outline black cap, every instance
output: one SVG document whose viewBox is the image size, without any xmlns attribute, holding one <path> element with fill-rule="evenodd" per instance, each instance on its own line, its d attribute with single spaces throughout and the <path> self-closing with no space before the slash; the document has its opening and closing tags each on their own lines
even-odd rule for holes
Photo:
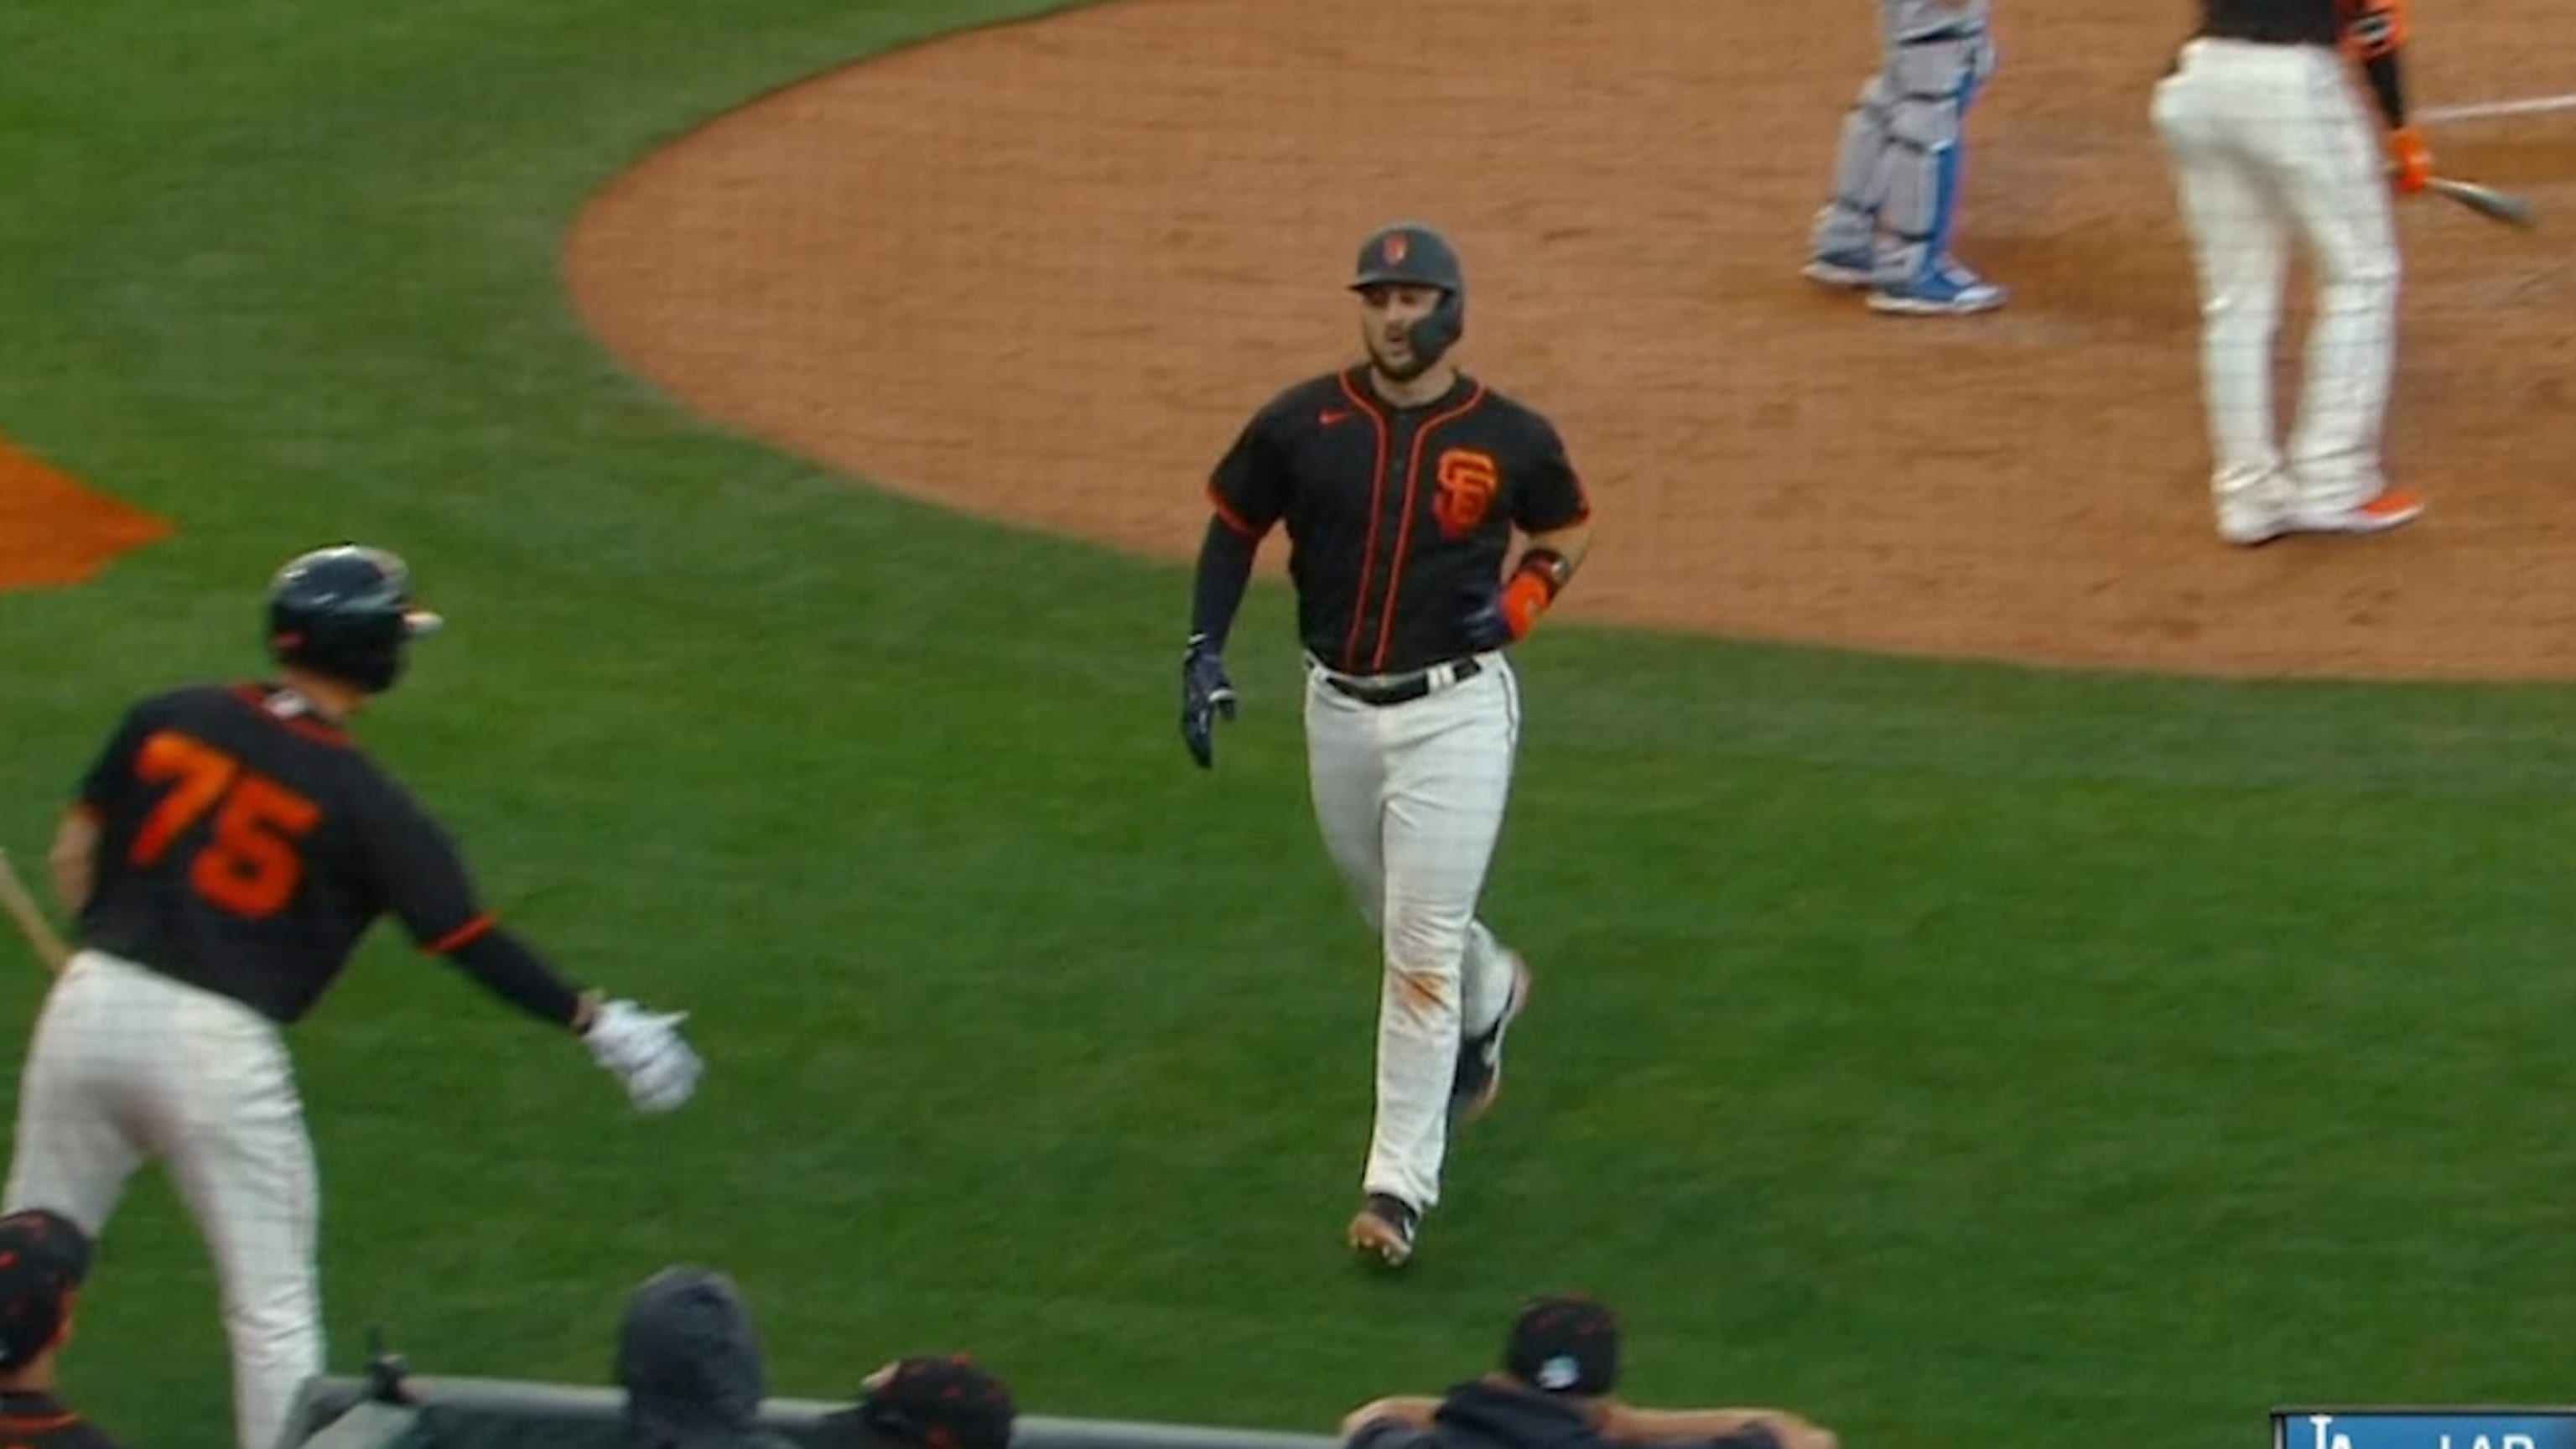
<svg viewBox="0 0 2576 1449">
<path fill-rule="evenodd" d="M 58 1340 L 74 1291 L 87 1277 L 91 1250 L 88 1236 L 66 1217 L 46 1209 L 27 1209 L 0 1217 L 0 1368 L 16 1369 L 36 1357 Z"/>
<path fill-rule="evenodd" d="M 1505 1347 L 1504 1368 L 1515 1378 L 1542 1393 L 1592 1397 L 1608 1394 L 1617 1382 L 1620 1332 L 1617 1316 L 1606 1306 L 1579 1294 L 1556 1294 L 1529 1300 L 1514 1321 Z"/>
<path fill-rule="evenodd" d="M 1008 1449 L 1017 1412 L 1007 1386 L 998 1378 L 961 1356 L 915 1356 L 897 1361 L 871 1383 L 854 1406 L 825 1417 L 835 1445 L 907 1446 L 911 1449 Z"/>
</svg>

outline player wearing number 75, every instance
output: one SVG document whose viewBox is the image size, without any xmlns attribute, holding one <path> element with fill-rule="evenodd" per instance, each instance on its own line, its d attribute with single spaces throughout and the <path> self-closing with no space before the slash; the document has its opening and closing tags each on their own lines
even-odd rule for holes
<svg viewBox="0 0 2576 1449">
<path fill-rule="evenodd" d="M 414 607 L 404 561 L 381 549 L 344 545 L 300 555 L 275 575 L 268 602 L 269 648 L 279 668 L 271 682 L 180 687 L 130 709 L 84 779 L 51 851 L 54 885 L 81 938 L 40 1013 L 24 1070 L 5 1208 L 53 1208 L 99 1239 L 130 1175 L 147 1159 L 161 1159 L 207 1242 L 218 1274 L 233 1364 L 236 1427 L 242 1449 L 272 1449 L 299 1385 L 324 1367 L 317 1266 L 318 1174 L 281 1028 L 313 1008 L 378 915 L 393 914 L 416 942 L 524 1011 L 579 1035 L 642 1111 L 671 1110 L 692 1095 L 702 1064 L 676 1029 L 681 1019 L 580 989 L 481 911 L 449 835 L 344 732 L 350 717 L 397 681 L 411 640 L 438 628 L 439 617 Z"/>
</svg>

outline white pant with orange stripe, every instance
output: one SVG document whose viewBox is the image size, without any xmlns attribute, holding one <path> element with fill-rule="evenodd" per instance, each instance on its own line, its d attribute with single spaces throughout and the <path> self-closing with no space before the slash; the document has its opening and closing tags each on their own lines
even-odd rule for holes
<svg viewBox="0 0 2576 1449">
<path fill-rule="evenodd" d="M 2359 506 L 2382 491 L 2381 428 L 2393 370 L 2401 264 L 2378 136 L 2340 51 L 2321 45 L 2282 45 L 2202 38 L 2183 46 L 2176 71 L 2157 86 L 2151 114 L 2167 152 L 2195 254 L 2202 315 L 2203 382 L 2213 464 L 2212 496 L 2223 523 L 2233 512 L 2256 516 L 2294 507 L 2330 510 Z M 2293 237 L 2305 239 L 2319 297 L 2307 343 L 2302 408 L 2285 456 L 2274 435 L 2272 357 Z"/>
<path fill-rule="evenodd" d="M 316 1253 L 319 1205 L 316 1167 L 288 1052 L 276 1025 L 247 1006 L 93 949 L 77 953 L 53 987 L 37 1022 L 20 1087 L 18 1122 L 4 1208 L 51 1207 L 99 1238 L 133 1173 L 149 1157 L 161 1158 L 205 1238 L 221 1285 L 224 1319 L 232 1351 L 237 1435 L 242 1449 L 273 1449 L 303 1381 L 324 1368 Z"/>
<path fill-rule="evenodd" d="M 1376 706 L 1340 694 L 1311 659 L 1305 713 L 1313 806 L 1328 851 L 1382 944 L 1383 978 L 1376 1060 L 1376 1115 L 1362 1191 L 1391 1194 L 1426 1212 L 1438 1202 L 1446 1143 L 1448 1098 L 1462 1040 L 1490 1029 L 1504 1012 L 1514 973 L 1510 956 L 1476 911 L 1504 818 L 1520 730 L 1516 679 L 1500 652 L 1477 656 L 1480 672 L 1408 702 Z"/>
</svg>

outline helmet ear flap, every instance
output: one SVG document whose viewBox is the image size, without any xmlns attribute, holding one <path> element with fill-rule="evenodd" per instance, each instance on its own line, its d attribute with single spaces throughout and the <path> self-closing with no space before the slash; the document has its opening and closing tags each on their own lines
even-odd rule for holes
<svg viewBox="0 0 2576 1449">
<path fill-rule="evenodd" d="M 1428 314 L 1414 323 L 1408 331 L 1408 343 L 1416 359 L 1425 367 L 1433 365 L 1463 336 L 1465 303 L 1462 291 L 1444 288 L 1442 301 Z"/>
</svg>

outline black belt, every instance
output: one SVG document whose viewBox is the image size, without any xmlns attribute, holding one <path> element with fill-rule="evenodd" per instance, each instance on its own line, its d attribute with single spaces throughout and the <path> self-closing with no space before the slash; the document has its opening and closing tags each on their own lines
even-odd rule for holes
<svg viewBox="0 0 2576 1449">
<path fill-rule="evenodd" d="M 2267 24 L 2257 21 L 2228 22 L 2223 21 L 2199 31 L 2195 38 L 2281 46 L 2317 46 L 2332 47 L 2337 44 L 2337 37 L 2332 30 L 2321 36 L 2311 27 L 2292 24 Z"/>
<path fill-rule="evenodd" d="M 1480 675 L 1483 666 L 1475 657 L 1464 657 L 1451 661 L 1443 661 L 1400 675 L 1363 678 L 1324 672 L 1324 682 L 1338 693 L 1365 704 L 1380 707 L 1410 702 L 1428 696 L 1434 690 L 1434 673 L 1445 666 L 1450 672 L 1450 682 L 1462 682 Z"/>
</svg>

